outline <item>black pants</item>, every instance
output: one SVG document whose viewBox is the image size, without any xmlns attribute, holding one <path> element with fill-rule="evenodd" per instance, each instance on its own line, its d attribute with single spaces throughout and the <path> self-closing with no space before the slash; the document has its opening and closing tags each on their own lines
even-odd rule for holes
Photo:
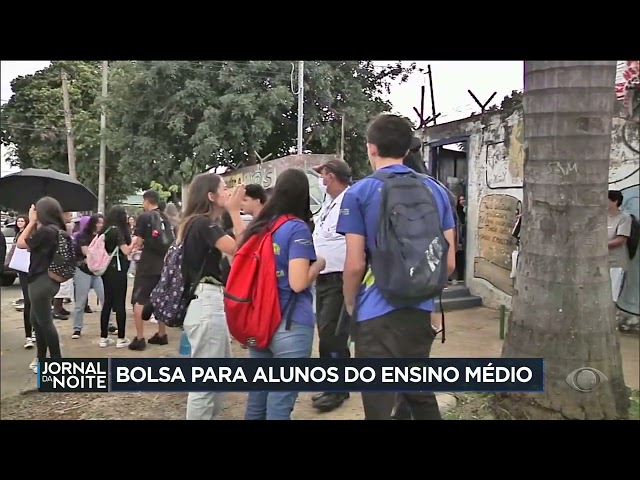
<svg viewBox="0 0 640 480">
<path fill-rule="evenodd" d="M 350 358 L 350 352 L 348 347 L 349 333 L 349 320 L 346 318 L 342 321 L 340 331 L 336 334 L 339 319 L 344 305 L 342 272 L 319 275 L 316 282 L 316 312 L 319 340 L 319 357 L 324 358 Z"/>
<path fill-rule="evenodd" d="M 125 307 L 127 288 L 127 269 L 123 268 L 119 271 L 111 265 L 102 276 L 104 288 L 104 302 L 101 313 L 101 337 L 105 339 L 108 335 L 109 320 L 112 310 L 116 315 L 116 320 L 118 331 L 118 338 L 125 339 L 126 315 L 126 311 Z"/>
<path fill-rule="evenodd" d="M 30 317 L 31 323 L 36 335 L 37 357 L 40 361 L 46 358 L 48 349 L 50 358 L 61 358 L 61 353 L 58 333 L 53 321 L 51 308 L 52 300 L 59 290 L 60 284 L 51 279 L 46 273 L 35 278 L 28 286 L 28 297 L 30 301 Z"/>
<path fill-rule="evenodd" d="M 31 308 L 31 303 L 29 298 L 28 277 L 28 273 L 19 272 L 19 281 L 22 291 L 24 304 L 23 317 L 24 326 L 25 334 L 25 338 L 29 338 L 32 336 L 33 328 L 31 322 L 30 314 Z"/>
<path fill-rule="evenodd" d="M 356 328 L 355 345 L 355 357 L 360 358 L 428 358 L 436 334 L 431 324 L 431 312 L 414 309 L 400 309 L 381 316 L 358 323 Z M 378 392 L 362 392 L 365 420 L 391 420 L 394 410 L 408 412 L 414 420 L 442 420 L 434 392 L 410 392 L 400 393 Z"/>
<path fill-rule="evenodd" d="M 456 271 L 455 276 L 456 280 L 464 281 L 465 275 L 466 252 L 463 250 L 458 250 L 455 255 L 456 267 Z"/>
</svg>

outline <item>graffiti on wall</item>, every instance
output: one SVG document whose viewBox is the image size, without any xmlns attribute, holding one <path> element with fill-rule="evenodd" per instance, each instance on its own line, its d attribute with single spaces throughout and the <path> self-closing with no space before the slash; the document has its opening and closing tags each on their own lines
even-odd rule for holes
<svg viewBox="0 0 640 480">
<path fill-rule="evenodd" d="M 242 181 L 245 185 L 252 184 L 259 184 L 266 189 L 274 186 L 277 177 L 275 168 L 271 166 L 256 169 L 254 171 L 228 175 L 224 177 L 229 187 L 232 188 Z"/>
<path fill-rule="evenodd" d="M 520 120 L 512 125 L 504 124 L 504 141 L 498 142 L 492 142 L 487 144 L 485 153 L 486 175 L 486 181 L 487 187 L 493 189 L 516 188 L 522 188 L 523 182 L 525 153 L 524 142 L 524 133 L 523 122 Z"/>
<path fill-rule="evenodd" d="M 242 181 L 245 185 L 252 184 L 259 184 L 266 189 L 274 187 L 278 176 L 278 172 L 275 166 L 264 166 L 261 168 L 247 172 L 224 175 L 224 178 L 229 188 L 233 188 Z M 324 200 L 324 195 L 320 188 L 318 183 L 319 175 L 309 168 L 305 172 L 309 181 L 310 189 L 310 201 L 312 213 L 318 213 Z"/>
<path fill-rule="evenodd" d="M 629 268 L 625 275 L 624 286 L 617 303 L 618 307 L 625 312 L 640 316 L 640 253 L 637 253 L 630 263 Z M 624 198 L 621 210 L 633 215 L 640 220 L 640 187 L 636 185 L 622 190 Z"/>
<path fill-rule="evenodd" d="M 624 180 L 630 176 L 628 170 L 629 166 L 636 166 L 635 174 L 637 171 L 637 166 L 640 148 L 640 139 L 638 123 L 618 117 L 614 117 L 612 127 L 612 137 L 610 163 L 610 172 L 609 176 L 610 182 L 619 182 Z"/>
<path fill-rule="evenodd" d="M 521 203 L 519 199 L 510 195 L 496 194 L 484 195 L 480 203 L 478 221 L 478 255 L 474 260 L 474 276 L 487 281 L 500 290 L 510 295 L 514 294 L 513 281 L 510 277 L 512 254 L 516 246 L 512 233 L 516 220 L 517 211 L 521 210 Z"/>
<path fill-rule="evenodd" d="M 631 93 L 634 88 L 637 89 L 640 85 L 640 61 L 636 60 L 617 61 L 617 67 L 615 84 L 616 92 L 616 97 L 623 102 L 625 106 L 628 106 L 631 101 Z"/>
</svg>

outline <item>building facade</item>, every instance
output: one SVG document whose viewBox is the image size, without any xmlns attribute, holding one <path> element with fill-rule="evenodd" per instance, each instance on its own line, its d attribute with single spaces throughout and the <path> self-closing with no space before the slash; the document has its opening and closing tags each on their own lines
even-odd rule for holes
<svg viewBox="0 0 640 480">
<path fill-rule="evenodd" d="M 512 234 L 517 214 L 521 209 L 525 152 L 523 144 L 523 113 L 521 107 L 511 111 L 497 111 L 427 128 L 424 134 L 424 158 L 430 172 L 454 191 L 465 196 L 467 200 L 466 220 L 467 224 L 465 252 L 466 266 L 464 274 L 465 282 L 473 294 L 481 297 L 484 304 L 494 308 L 504 304 L 509 308 L 514 290 L 514 282 L 511 276 L 512 254 L 516 247 Z M 628 110 L 620 101 L 618 113 L 614 116 L 609 177 L 610 188 L 623 191 L 624 197 L 622 209 L 639 217 L 639 169 L 640 165 L 638 123 L 625 120 L 628 116 Z M 621 298 L 621 306 L 630 313 L 638 314 L 640 255 L 636 255 Z M 554 165 L 556 169 L 573 170 L 576 165 Z"/>
</svg>

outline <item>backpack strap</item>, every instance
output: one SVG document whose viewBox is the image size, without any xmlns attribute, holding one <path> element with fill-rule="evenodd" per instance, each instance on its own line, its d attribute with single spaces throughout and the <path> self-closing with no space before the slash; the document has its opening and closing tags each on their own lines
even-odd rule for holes
<svg viewBox="0 0 640 480">
<path fill-rule="evenodd" d="M 272 234 L 278 229 L 285 223 L 290 220 L 297 218 L 291 215 L 280 215 L 280 216 L 272 220 L 269 225 L 267 231 L 270 234 Z"/>
<path fill-rule="evenodd" d="M 285 314 L 286 320 L 285 330 L 290 330 L 292 325 L 293 316 L 293 312 L 297 303 L 298 299 L 298 294 L 292 290 L 292 294 L 285 306 L 283 310 L 283 314 Z"/>
<path fill-rule="evenodd" d="M 112 261 L 114 257 L 116 258 L 117 270 L 119 272 L 122 270 L 120 258 L 118 251 L 120 247 L 117 244 L 116 246 L 109 256 L 110 258 L 110 262 Z M 104 236 L 113 228 L 115 228 L 113 226 L 109 226 L 105 231 L 100 234 L 100 235 Z"/>
<path fill-rule="evenodd" d="M 441 187 L 447 194 L 451 203 L 452 211 L 454 218 L 456 226 L 458 225 L 459 221 L 455 208 L 455 198 L 450 190 L 441 182 L 435 178 L 427 174 L 417 174 L 422 178 L 431 180 Z M 441 329 L 435 332 L 437 336 L 437 334 L 442 332 L 442 338 L 441 343 L 445 343 L 446 339 L 446 334 L 445 315 L 442 298 L 442 293 L 438 296 L 441 313 Z M 452 248 L 456 248 L 455 244 Z"/>
<path fill-rule="evenodd" d="M 188 295 L 187 299 L 190 301 L 195 298 L 195 292 L 201 281 L 204 269 L 206 262 L 206 257 L 210 255 L 212 251 L 212 248 L 207 251 L 207 252 L 201 266 L 189 288 L 185 291 Z M 185 230 L 183 236 L 179 245 L 177 243 L 177 236 L 173 244 L 170 248 L 184 248 L 184 243 L 190 231 L 194 219 L 192 219 L 184 226 Z M 184 261 L 184 255 L 183 257 L 183 263 Z"/>
</svg>

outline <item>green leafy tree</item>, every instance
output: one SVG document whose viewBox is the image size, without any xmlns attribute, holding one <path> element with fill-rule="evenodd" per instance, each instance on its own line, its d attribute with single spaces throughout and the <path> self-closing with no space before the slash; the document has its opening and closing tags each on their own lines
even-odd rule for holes
<svg viewBox="0 0 640 480">
<path fill-rule="evenodd" d="M 195 174 L 221 166 L 233 168 L 254 164 L 259 155 L 271 154 L 273 159 L 295 152 L 297 125 L 296 65 L 289 62 L 225 62 L 215 61 L 199 62 L 126 62 L 120 66 L 120 74 L 112 79 L 108 116 L 111 127 L 109 145 L 121 154 L 121 168 L 132 182 L 142 174 L 164 184 L 187 184 Z M 394 80 L 405 81 L 413 67 L 405 69 L 399 64 L 387 67 L 376 67 L 373 62 L 305 62 L 305 151 L 316 153 L 338 153 L 340 144 L 342 115 L 345 116 L 345 157 L 358 175 L 367 169 L 365 132 L 367 124 L 374 116 L 391 108 L 384 98 Z"/>
<path fill-rule="evenodd" d="M 278 104 L 284 104 L 288 95 L 283 87 L 257 89 L 255 83 L 256 79 L 234 71 L 220 62 L 128 62 L 122 66 L 122 74 L 111 82 L 113 91 L 109 101 L 109 117 L 114 123 L 114 130 L 110 138 L 110 146 L 122 153 L 121 168 L 134 180 L 142 169 L 163 184 L 189 183 L 195 174 L 220 166 L 235 166 L 250 156 L 255 158 L 255 152 L 270 131 L 270 123 L 265 120 Z"/>
<path fill-rule="evenodd" d="M 76 149 L 76 166 L 78 179 L 96 194 L 98 190 L 98 177 L 100 134 L 101 62 L 69 61 L 53 61 L 50 66 L 33 74 L 16 78 L 11 83 L 13 95 L 0 111 L 1 141 L 8 148 L 10 164 L 21 168 L 47 168 L 62 172 L 68 172 L 68 162 L 61 76 L 63 70 L 67 73 Z M 107 204 L 115 203 L 134 190 L 125 182 L 118 170 L 118 156 L 112 151 L 107 154 L 106 195 Z"/>
<path fill-rule="evenodd" d="M 157 192 L 162 200 L 166 202 L 166 201 L 171 200 L 176 204 L 174 195 L 179 191 L 178 185 L 171 185 L 167 188 L 163 185 L 157 182 L 153 181 L 150 184 L 149 188 Z"/>
</svg>

